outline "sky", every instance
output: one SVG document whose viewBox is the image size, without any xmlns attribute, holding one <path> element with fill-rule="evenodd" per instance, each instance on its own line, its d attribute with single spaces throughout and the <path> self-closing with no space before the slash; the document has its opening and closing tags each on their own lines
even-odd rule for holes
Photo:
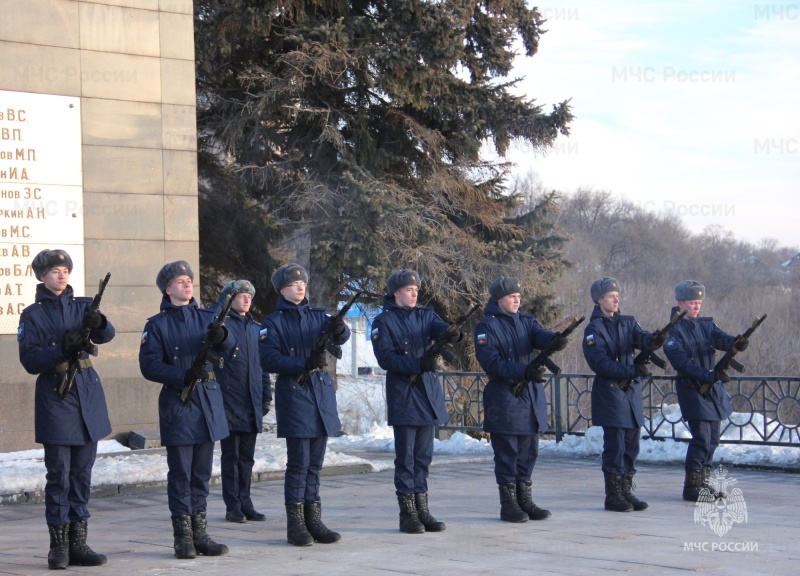
<svg viewBox="0 0 800 576">
<path fill-rule="evenodd" d="M 367 464 L 376 472 L 393 467 L 393 432 L 385 421 L 374 416 L 386 414 L 382 378 L 349 378 L 340 376 L 337 396 L 340 418 L 349 434 L 329 440 L 324 463 L 325 467 Z M 100 441 L 97 461 L 94 467 L 92 483 L 94 487 L 165 481 L 167 472 L 166 453 L 137 453 L 113 440 Z M 42 491 L 46 482 L 42 449 L 0 453 L 0 502 L 7 502 L 23 492 Z M 723 444 L 717 450 L 715 460 L 724 464 L 769 466 L 800 469 L 800 448 L 776 446 L 734 445 Z M 476 462 L 491 466 L 493 452 L 487 440 L 477 440 L 457 431 L 449 440 L 435 440 L 434 465 L 457 462 Z M 568 436 L 561 442 L 544 438 L 540 443 L 540 455 L 569 458 L 595 458 L 598 463 L 603 441 L 602 428 L 592 427 L 582 436 Z M 259 473 L 284 470 L 286 465 L 285 440 L 276 438 L 274 411 L 265 418 L 266 431 L 258 436 L 254 471 Z M 639 461 L 680 465 L 685 458 L 687 444 L 669 439 L 661 441 L 642 440 Z M 214 455 L 213 474 L 220 475 L 220 454 L 218 445 Z M 678 435 L 688 439 L 689 434 L 685 427 L 679 427 Z M 754 434 L 745 429 L 745 439 L 756 440 Z M 665 415 L 675 421 L 675 413 Z M 676 411 L 676 405 L 667 410 Z"/>
<path fill-rule="evenodd" d="M 560 136 L 554 148 L 544 155 L 517 144 L 507 157 L 524 173 L 532 169 L 546 188 L 571 193 L 579 188 L 608 191 L 656 213 L 677 213 L 691 232 L 699 233 L 709 225 L 719 225 L 739 239 L 758 245 L 764 239 L 776 240 L 778 246 L 800 248 L 800 236 L 794 232 L 800 184 L 800 3 L 766 3 L 737 0 L 680 1 L 623 1 L 555 0 L 536 4 L 547 20 L 537 56 L 517 58 L 514 76 L 524 78 L 515 89 L 549 111 L 553 104 L 570 98 L 574 116 L 569 137 Z"/>
</svg>

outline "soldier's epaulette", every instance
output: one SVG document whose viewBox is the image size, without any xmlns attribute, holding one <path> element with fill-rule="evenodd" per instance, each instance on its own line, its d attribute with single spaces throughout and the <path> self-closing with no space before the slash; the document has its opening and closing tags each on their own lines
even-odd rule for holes
<svg viewBox="0 0 800 576">
<path fill-rule="evenodd" d="M 326 312 L 328 308 L 324 307 L 309 307 L 309 310 Z"/>
<path fill-rule="evenodd" d="M 147 322 L 153 321 L 158 317 L 164 313 L 164 310 L 162 310 L 160 311 L 154 315 L 148 318 L 147 317 Z"/>
<path fill-rule="evenodd" d="M 519 316 L 522 318 L 523 317 L 531 318 L 535 320 L 537 320 L 535 315 L 531 313 L 519 312 Z"/>
<path fill-rule="evenodd" d="M 93 299 L 92 297 L 85 296 L 81 297 L 74 297 L 75 302 L 86 303 L 90 303 L 94 300 Z"/>
<path fill-rule="evenodd" d="M 494 315 L 487 315 L 489 316 L 484 316 L 484 318 L 480 321 L 489 324 L 490 324 L 496 321 L 497 321 L 496 316 Z"/>
<path fill-rule="evenodd" d="M 619 315 L 618 318 L 620 320 L 628 320 L 635 321 L 635 317 L 631 315 Z"/>
</svg>

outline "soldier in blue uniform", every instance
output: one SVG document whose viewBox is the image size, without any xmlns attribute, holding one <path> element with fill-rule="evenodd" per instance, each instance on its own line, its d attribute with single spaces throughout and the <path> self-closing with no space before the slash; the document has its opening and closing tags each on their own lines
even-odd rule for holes
<svg viewBox="0 0 800 576">
<path fill-rule="evenodd" d="M 555 349 L 562 350 L 567 346 L 567 339 L 543 328 L 533 315 L 519 312 L 523 290 L 517 277 L 498 277 L 489 286 L 489 299 L 484 310 L 484 317 L 474 330 L 476 358 L 488 377 L 484 393 L 484 431 L 489 433 L 494 454 L 496 481 L 499 487 L 502 520 L 510 522 L 525 522 L 529 520 L 543 520 L 552 516 L 549 511 L 538 507 L 532 500 L 532 474 L 538 454 L 539 433 L 548 430 L 547 409 L 544 387 L 544 369 L 531 364 L 534 349 L 545 349 L 555 337 Z M 519 394 L 515 394 L 514 385 L 524 383 Z"/>
<path fill-rule="evenodd" d="M 212 468 L 214 443 L 229 434 L 220 387 L 210 364 L 200 368 L 192 366 L 205 340 L 218 347 L 226 340 L 227 332 L 223 327 L 212 328 L 214 312 L 199 307 L 193 296 L 193 272 L 187 262 L 180 260 L 164 265 L 157 275 L 156 284 L 162 293 L 161 312 L 147 320 L 141 339 L 139 361 L 141 373 L 146 379 L 162 384 L 159 400 L 159 415 L 161 442 L 166 447 L 168 468 L 168 501 L 173 527 L 175 557 L 183 559 L 195 558 L 196 554 L 217 556 L 228 553 L 227 546 L 215 542 L 207 533 L 207 499 Z M 190 383 L 200 380 L 188 405 L 180 397 L 181 390 Z"/>
<path fill-rule="evenodd" d="M 233 297 L 232 307 L 225 325 L 228 330 L 227 350 L 223 357 L 223 366 L 215 371 L 221 388 L 230 435 L 220 441 L 221 457 L 222 494 L 226 507 L 226 520 L 231 522 L 266 521 L 266 516 L 256 510 L 250 496 L 251 482 L 257 436 L 262 430 L 262 419 L 269 411 L 272 398 L 269 374 L 261 369 L 259 353 L 259 325 L 252 317 L 249 311 L 256 290 L 250 281 L 241 279 L 227 283 L 221 292 L 215 311 L 220 312 L 228 295 Z"/>
<path fill-rule="evenodd" d="M 633 364 L 634 348 L 655 350 L 664 344 L 667 335 L 649 333 L 640 327 L 633 316 L 624 316 L 619 313 L 620 286 L 616 278 L 604 277 L 591 284 L 590 294 L 595 306 L 589 323 L 584 331 L 583 352 L 589 366 L 596 374 L 591 390 L 592 410 L 592 424 L 603 427 L 604 441 L 602 464 L 605 482 L 605 509 L 618 512 L 646 510 L 648 504 L 633 496 L 633 478 L 636 472 L 635 462 L 639 452 L 641 426 L 644 424 L 641 380 L 651 375 L 646 364 Z M 630 381 L 626 390 L 620 387 L 620 381 Z"/>
<path fill-rule="evenodd" d="M 687 310 L 687 315 L 671 330 L 669 339 L 664 348 L 666 356 L 677 373 L 676 388 L 682 417 L 687 423 L 692 436 L 685 459 L 685 482 L 683 492 L 683 500 L 696 501 L 704 485 L 708 483 L 714 454 L 720 440 L 720 422 L 732 413 L 730 398 L 723 385 L 730 380 L 726 372 L 715 370 L 715 350 L 727 351 L 736 346 L 737 351 L 743 351 L 750 344 L 746 338 L 737 338 L 724 332 L 716 325 L 711 317 L 699 317 L 700 308 L 706 294 L 705 287 L 697 281 L 685 280 L 674 287 L 677 305 L 671 312 Z M 709 395 L 703 396 L 699 391 L 701 384 L 712 384 Z"/>
<path fill-rule="evenodd" d="M 414 270 L 403 269 L 393 272 L 387 280 L 387 288 L 383 303 L 383 311 L 374 319 L 371 335 L 374 353 L 379 365 L 386 370 L 386 394 L 389 425 L 393 427 L 396 454 L 394 480 L 400 510 L 399 529 L 407 533 L 437 532 L 445 530 L 445 524 L 436 520 L 429 511 L 427 478 L 433 454 L 434 424 L 446 424 L 449 417 L 446 409 L 442 388 L 436 374 L 436 356 L 425 352 L 429 344 L 443 335 L 449 327 L 429 306 L 417 306 L 418 293 L 421 283 L 420 275 Z M 452 343 L 461 340 L 461 332 L 455 329 L 449 338 Z"/>
<path fill-rule="evenodd" d="M 321 519 L 320 478 L 328 437 L 339 432 L 341 425 L 337 410 L 334 381 L 324 369 L 327 365 L 326 351 L 314 351 L 314 344 L 324 332 L 333 343 L 340 346 L 350 338 L 350 331 L 342 319 L 335 319 L 322 308 L 309 306 L 306 291 L 309 276 L 300 264 L 290 263 L 278 268 L 271 279 L 274 288 L 280 295 L 275 311 L 264 319 L 259 339 L 260 357 L 264 372 L 277 374 L 275 386 L 275 401 L 278 437 L 286 438 L 287 458 L 284 492 L 287 521 L 287 542 L 297 546 L 311 545 L 315 541 L 319 543 L 335 543 L 341 539 L 340 534 L 327 528 Z"/>
<path fill-rule="evenodd" d="M 36 288 L 35 303 L 25 308 L 20 318 L 18 330 L 19 358 L 26 372 L 37 375 L 35 395 L 35 440 L 44 446 L 44 463 L 47 470 L 45 492 L 45 515 L 50 535 L 49 569 L 64 569 L 69 565 L 96 566 L 107 562 L 106 556 L 94 552 L 86 543 L 89 513 L 87 506 L 89 500 L 92 470 L 96 457 L 98 441 L 112 432 L 104 392 L 99 378 L 87 354 L 89 349 L 80 332 L 90 328 L 90 343 L 101 344 L 109 342 L 115 335 L 115 329 L 103 314 L 90 308 L 92 298 L 75 296 L 68 282 L 73 268 L 72 261 L 67 251 L 46 249 L 37 254 L 31 265 L 36 278 L 41 282 Z M 62 399 L 58 389 L 76 352 L 80 352 L 79 369 L 69 393 Z"/>
</svg>

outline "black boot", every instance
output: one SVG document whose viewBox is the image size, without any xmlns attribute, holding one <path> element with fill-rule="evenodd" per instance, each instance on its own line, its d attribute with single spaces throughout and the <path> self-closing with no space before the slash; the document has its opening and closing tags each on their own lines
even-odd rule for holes
<svg viewBox="0 0 800 576">
<path fill-rule="evenodd" d="M 401 494 L 397 496 L 400 509 L 399 518 L 399 527 L 400 531 L 410 534 L 424 533 L 425 527 L 420 520 L 416 507 L 415 494 Z"/>
<path fill-rule="evenodd" d="M 605 499 L 604 506 L 606 510 L 618 512 L 628 512 L 634 509 L 633 505 L 624 498 L 622 485 L 623 481 L 623 476 L 614 476 L 605 474 Z"/>
<path fill-rule="evenodd" d="M 88 532 L 88 524 L 86 519 L 70 523 L 69 532 L 69 564 L 83 566 L 96 566 L 105 564 L 108 561 L 106 556 L 93 551 L 86 543 Z"/>
<path fill-rule="evenodd" d="M 48 555 L 48 569 L 66 569 L 69 563 L 69 524 L 53 525 L 48 523 L 48 528 L 50 536 L 50 547 Z"/>
<path fill-rule="evenodd" d="M 297 546 L 307 546 L 313 544 L 313 538 L 306 528 L 304 516 L 303 505 L 302 501 L 286 505 L 287 523 L 287 541 L 291 544 Z"/>
<path fill-rule="evenodd" d="M 532 481 L 525 481 L 523 482 L 518 482 L 516 486 L 517 500 L 520 508 L 528 514 L 529 519 L 534 520 L 544 520 L 552 516 L 551 515 L 550 511 L 545 509 L 539 508 L 532 500 Z"/>
<path fill-rule="evenodd" d="M 438 521 L 430 512 L 428 506 L 428 496 L 427 492 L 415 493 L 415 502 L 416 508 L 420 522 L 423 524 L 425 531 L 430 532 L 440 532 L 446 529 L 445 523 Z"/>
<path fill-rule="evenodd" d="M 727 493 L 723 491 L 719 491 L 715 490 L 710 480 L 711 470 L 711 466 L 703 466 L 703 485 L 707 488 L 709 492 L 715 500 L 727 498 Z"/>
<path fill-rule="evenodd" d="M 335 543 L 341 540 L 341 535 L 327 528 L 321 519 L 321 501 L 304 502 L 304 515 L 305 525 L 309 533 L 313 538 L 315 542 L 326 544 Z"/>
<path fill-rule="evenodd" d="M 686 472 L 683 493 L 683 500 L 694 502 L 697 501 L 703 486 L 703 470 L 695 470 Z"/>
<path fill-rule="evenodd" d="M 501 511 L 500 516 L 503 521 L 518 523 L 527 522 L 529 518 L 528 513 L 521 509 L 517 500 L 517 488 L 515 482 L 503 485 L 499 485 L 499 490 L 501 505 Z"/>
<path fill-rule="evenodd" d="M 228 546 L 216 543 L 206 532 L 207 524 L 206 511 L 201 511 L 191 517 L 191 521 L 194 547 L 198 554 L 208 556 L 220 556 L 228 553 Z"/>
<path fill-rule="evenodd" d="M 633 482 L 633 474 L 630 473 L 623 476 L 622 483 L 622 492 L 624 499 L 633 506 L 633 511 L 641 511 L 648 508 L 648 503 L 638 499 L 632 492 L 635 488 L 635 484 Z"/>
<path fill-rule="evenodd" d="M 191 519 L 189 515 L 182 515 L 172 518 L 172 522 L 174 538 L 174 549 L 176 558 L 183 559 L 194 559 L 196 556 L 196 551 L 193 542 Z"/>
</svg>

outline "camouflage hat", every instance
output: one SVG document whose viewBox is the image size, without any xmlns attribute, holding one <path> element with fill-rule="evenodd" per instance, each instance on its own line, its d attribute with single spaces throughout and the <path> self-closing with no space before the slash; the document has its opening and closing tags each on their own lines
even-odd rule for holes
<svg viewBox="0 0 800 576">
<path fill-rule="evenodd" d="M 242 279 L 229 282 L 225 285 L 222 290 L 219 297 L 220 300 L 224 300 L 229 294 L 233 297 L 242 293 L 248 293 L 253 298 L 255 294 L 255 288 L 250 281 Z"/>
<path fill-rule="evenodd" d="M 179 260 L 164 265 L 159 272 L 156 279 L 156 284 L 160 291 L 164 294 L 166 289 L 172 281 L 175 278 L 182 275 L 187 275 L 194 281 L 194 275 L 189 264 L 185 261 Z"/>
<path fill-rule="evenodd" d="M 386 290 L 388 295 L 392 295 L 399 290 L 405 287 L 413 285 L 417 286 L 419 288 L 421 285 L 421 280 L 419 275 L 415 270 L 403 269 L 392 273 L 387 280 L 387 286 Z"/>
<path fill-rule="evenodd" d="M 596 303 L 601 298 L 607 293 L 612 291 L 621 292 L 621 287 L 619 283 L 615 278 L 609 277 L 604 277 L 592 283 L 590 290 L 592 301 Z"/>
<path fill-rule="evenodd" d="M 705 287 L 697 281 L 691 280 L 685 280 L 676 285 L 675 290 L 675 297 L 677 301 L 698 300 L 703 300 L 705 293 Z"/>
<path fill-rule="evenodd" d="M 42 276 L 54 268 L 60 266 L 66 266 L 71 274 L 73 267 L 73 263 L 68 253 L 61 249 L 45 249 L 38 253 L 34 258 L 31 265 L 37 280 L 40 280 Z"/>
<path fill-rule="evenodd" d="M 289 263 L 278 268 L 272 276 L 271 279 L 272 284 L 276 292 L 280 293 L 280 289 L 294 282 L 299 281 L 308 282 L 309 278 L 308 274 L 305 268 L 299 264 L 295 263 Z"/>
<path fill-rule="evenodd" d="M 508 295 L 517 293 L 521 295 L 523 292 L 519 278 L 515 277 L 507 277 L 501 276 L 494 280 L 489 287 L 489 294 L 491 299 L 495 302 Z"/>
</svg>

